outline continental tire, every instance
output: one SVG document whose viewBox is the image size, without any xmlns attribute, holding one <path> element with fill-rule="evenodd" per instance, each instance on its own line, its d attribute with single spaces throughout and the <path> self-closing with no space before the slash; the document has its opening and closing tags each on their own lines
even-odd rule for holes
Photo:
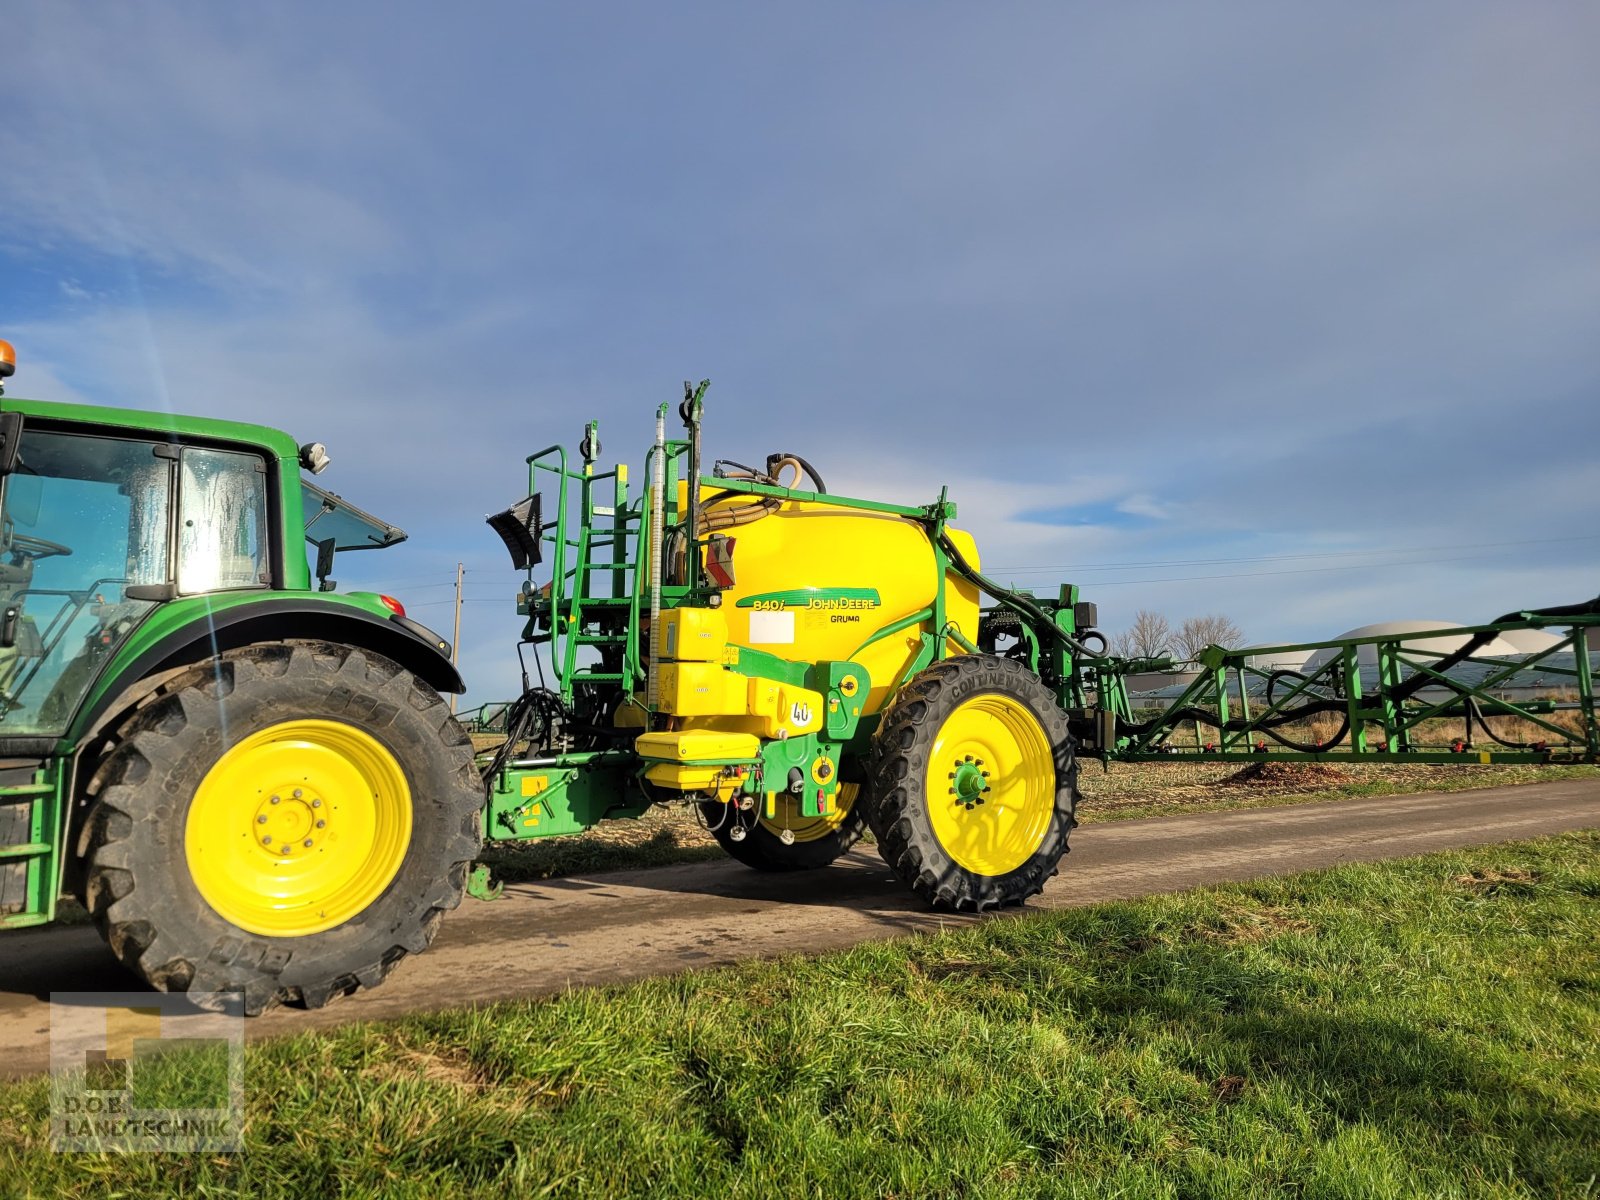
<svg viewBox="0 0 1600 1200">
<path fill-rule="evenodd" d="M 779 796 L 776 817 L 751 819 L 722 802 L 702 802 L 701 813 L 711 833 L 730 856 L 753 869 L 770 872 L 811 870 L 828 866 L 855 845 L 865 828 L 864 805 L 856 802 L 859 790 L 856 784 L 842 784 L 837 814 L 830 817 L 800 817 L 795 800 L 786 793 Z M 735 840 L 731 834 L 736 825 L 746 831 L 743 839 Z M 781 834 L 786 828 L 795 840 L 786 845 Z"/>
<path fill-rule="evenodd" d="M 904 687 L 883 718 L 873 742 L 868 771 L 870 798 L 866 814 L 886 863 L 922 898 L 936 907 L 973 912 L 1020 903 L 1041 891 L 1066 851 L 1077 799 L 1075 750 L 1065 716 L 1051 692 L 1023 664 L 1008 658 L 975 654 L 955 657 L 930 666 Z"/>
<path fill-rule="evenodd" d="M 173 679 L 121 726 L 93 781 L 94 805 L 84 832 L 86 903 L 116 957 L 160 991 L 239 992 L 251 1016 L 284 1001 L 318 1008 L 333 997 L 379 984 L 400 959 L 428 947 L 445 912 L 459 904 L 468 868 L 478 852 L 483 794 L 468 738 L 437 693 L 390 660 L 369 652 L 318 642 L 283 642 L 232 650 Z"/>
</svg>

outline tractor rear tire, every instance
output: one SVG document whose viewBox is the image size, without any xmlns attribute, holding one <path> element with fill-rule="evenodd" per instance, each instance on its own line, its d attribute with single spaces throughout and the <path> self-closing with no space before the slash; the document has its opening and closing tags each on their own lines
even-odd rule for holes
<svg viewBox="0 0 1600 1200">
<path fill-rule="evenodd" d="M 396 664 L 374 653 L 328 642 L 266 643 L 226 652 L 173 678 L 122 724 L 90 787 L 95 799 L 83 834 L 87 907 L 117 958 L 159 991 L 240 994 L 249 1016 L 286 1001 L 319 1008 L 331 998 L 379 984 L 400 959 L 428 947 L 445 912 L 456 907 L 481 841 L 482 787 L 468 738 L 436 692 Z"/>
<path fill-rule="evenodd" d="M 886 863 L 922 898 L 935 907 L 968 912 L 1019 904 L 1039 892 L 1057 871 L 1075 821 L 1077 765 L 1065 714 L 1040 679 L 1015 659 L 972 653 L 928 666 L 903 689 L 883 717 L 874 738 L 868 769 L 870 796 L 866 814 Z"/>
<path fill-rule="evenodd" d="M 780 795 L 778 815 L 771 820 L 763 816 L 753 821 L 741 821 L 741 814 L 722 801 L 701 802 L 701 812 L 709 831 L 729 855 L 750 868 L 768 872 L 786 872 L 818 869 L 828 866 L 855 845 L 865 829 L 865 819 L 857 785 L 846 783 L 840 787 L 839 811 L 834 817 L 786 817 L 785 806 L 795 803 L 787 794 Z M 737 841 L 730 835 L 737 822 L 746 830 L 745 837 Z M 785 845 L 780 833 L 787 827 L 796 839 Z"/>
</svg>

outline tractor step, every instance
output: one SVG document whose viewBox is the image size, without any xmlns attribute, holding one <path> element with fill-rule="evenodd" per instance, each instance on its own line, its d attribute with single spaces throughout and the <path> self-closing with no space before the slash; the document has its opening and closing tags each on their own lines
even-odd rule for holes
<svg viewBox="0 0 1600 1200">
<path fill-rule="evenodd" d="M 61 787 L 68 768 L 62 760 L 52 760 L 0 768 L 0 804 L 0 929 L 47 923 L 53 918 L 61 876 L 61 859 L 58 846 L 49 839 L 58 836 Z"/>
</svg>

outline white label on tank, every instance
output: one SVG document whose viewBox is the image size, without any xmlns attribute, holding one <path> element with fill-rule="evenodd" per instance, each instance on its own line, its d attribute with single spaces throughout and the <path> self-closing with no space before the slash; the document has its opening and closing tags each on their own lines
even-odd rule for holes
<svg viewBox="0 0 1600 1200">
<path fill-rule="evenodd" d="M 795 640 L 795 613 L 790 610 L 777 611 L 752 611 L 750 615 L 749 640 L 752 645 L 771 644 L 793 644 Z"/>
</svg>

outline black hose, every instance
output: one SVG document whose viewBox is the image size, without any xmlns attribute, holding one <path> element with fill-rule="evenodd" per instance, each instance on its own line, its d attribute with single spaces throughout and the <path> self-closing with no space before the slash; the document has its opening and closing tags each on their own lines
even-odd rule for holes
<svg viewBox="0 0 1600 1200">
<path fill-rule="evenodd" d="M 1008 608 L 1029 619 L 1036 627 L 1035 632 L 1046 631 L 1057 640 L 1087 658 L 1103 658 L 1103 653 L 1093 651 L 1083 642 L 1060 629 L 1052 617 L 1029 598 L 1022 594 L 1003 587 L 986 578 L 969 564 L 947 533 L 940 531 L 937 540 L 957 572 Z"/>
<path fill-rule="evenodd" d="M 1592 615 L 1600 614 L 1600 595 L 1593 599 L 1578 603 L 1510 613 L 1498 618 L 1495 624 L 1520 621 L 1530 617 L 1554 617 Z"/>
<path fill-rule="evenodd" d="M 1336 700 L 1324 700 L 1310 703 L 1292 711 L 1267 718 L 1257 718 L 1247 721 L 1241 718 L 1230 718 L 1225 722 L 1219 720 L 1217 714 L 1208 710 L 1191 706 L 1176 710 L 1170 710 L 1147 722 L 1118 722 L 1118 729 L 1136 735 L 1185 720 L 1196 720 L 1232 732 L 1247 733 L 1260 732 L 1286 745 L 1291 745 L 1290 741 L 1275 731 L 1279 727 L 1299 721 L 1321 712 L 1340 712 L 1348 718 L 1345 702 Z M 1319 749 L 1326 749 L 1337 743 L 1337 739 L 1323 744 Z"/>
<path fill-rule="evenodd" d="M 713 474 L 718 477 L 727 477 L 724 467 L 735 467 L 749 477 L 771 482 L 770 478 L 767 474 L 735 460 L 719 459 L 713 463 Z"/>
<path fill-rule="evenodd" d="M 820 474 L 812 464 L 802 456 L 794 453 L 786 452 L 768 455 L 768 474 L 771 475 L 780 461 L 786 458 L 798 463 L 808 476 L 814 485 L 813 490 L 820 494 L 826 494 L 827 490 Z"/>
<path fill-rule="evenodd" d="M 1524 751 L 1535 749 L 1532 743 L 1509 741 L 1499 736 L 1491 729 L 1479 703 L 1475 697 L 1466 696 L 1466 705 L 1469 716 L 1469 721 L 1475 719 L 1482 730 L 1491 740 L 1508 749 Z"/>
<path fill-rule="evenodd" d="M 1098 642 L 1100 648 L 1091 652 L 1102 656 L 1109 652 L 1109 643 L 1104 634 L 1097 630 L 1089 630 L 1082 633 L 1081 639 L 1087 647 L 1091 641 Z"/>
<path fill-rule="evenodd" d="M 1269 730 L 1262 730 L 1287 747 L 1305 753 L 1321 753 L 1338 744 L 1345 736 L 1349 729 L 1348 709 L 1341 705 L 1341 722 L 1337 731 L 1328 739 L 1320 743 L 1299 743 Z M 1275 706 L 1274 685 L 1281 678 L 1292 678 L 1309 683 L 1308 677 L 1301 672 L 1290 669 L 1276 669 L 1268 675 L 1265 686 L 1265 697 L 1269 707 Z M 1302 710 L 1292 710 L 1298 716 Z"/>
<path fill-rule="evenodd" d="M 565 720 L 571 717 L 560 694 L 545 688 L 529 688 L 513 701 L 507 709 L 506 720 L 507 736 L 481 774 L 486 784 L 495 779 L 515 755 L 517 747 L 525 741 L 531 746 L 543 745 L 547 742 L 557 720 Z"/>
</svg>

